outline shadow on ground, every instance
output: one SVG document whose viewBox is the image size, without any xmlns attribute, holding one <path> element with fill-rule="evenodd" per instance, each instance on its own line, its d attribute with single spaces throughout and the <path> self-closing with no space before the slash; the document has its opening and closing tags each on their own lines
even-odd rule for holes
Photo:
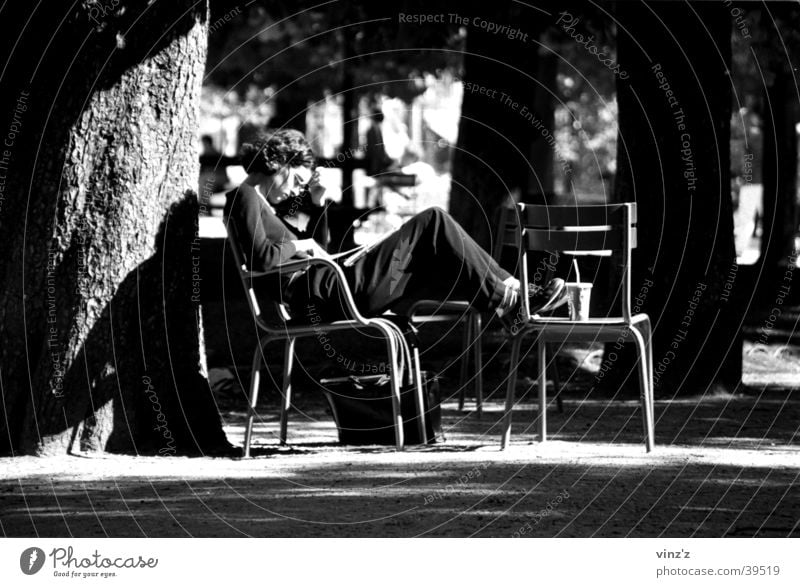
<svg viewBox="0 0 800 587">
<path fill-rule="evenodd" d="M 280 447 L 275 440 L 278 422 L 269 408 L 257 426 L 253 459 L 118 457 L 43 459 L 6 459 L 0 523 L 5 536 L 249 536 L 262 537 L 369 536 L 531 536 L 544 537 L 603 536 L 800 536 L 800 440 L 797 435 L 798 398 L 779 390 L 759 394 L 657 403 L 659 445 L 653 454 L 644 453 L 636 403 L 566 399 L 563 415 L 552 406 L 548 416 L 552 441 L 540 445 L 533 436 L 536 413 L 524 399 L 515 415 L 515 431 L 510 449 L 498 451 L 499 403 L 489 403 L 482 419 L 457 411 L 454 403 L 445 404 L 446 444 L 397 452 L 388 447 L 344 447 L 336 444 L 336 432 L 323 404 L 308 398 L 292 416 L 289 446 Z M 244 413 L 230 412 L 225 425 L 232 442 L 241 441 Z"/>
<path fill-rule="evenodd" d="M 311 392 L 310 382 L 329 368 L 314 339 L 301 342 L 296 381 L 296 410 L 292 413 L 288 446 L 278 446 L 277 410 L 279 397 L 269 379 L 281 376 L 281 346 L 269 351 L 265 389 L 259 402 L 253 459 L 98 456 L 0 459 L 0 534 L 21 537 L 252 536 L 256 537 L 445 536 L 461 537 L 688 536 L 800 536 L 800 394 L 775 385 L 797 385 L 800 372 L 800 347 L 795 339 L 795 323 L 786 325 L 786 336 L 767 345 L 745 344 L 745 383 L 735 394 L 709 394 L 656 403 L 656 451 L 645 453 L 638 401 L 594 397 L 587 393 L 599 362 L 595 349 L 565 349 L 558 361 L 565 387 L 563 414 L 552 403 L 547 413 L 550 442 L 538 443 L 533 381 L 524 374 L 536 372 L 531 356 L 524 361 L 516 397 L 512 446 L 499 452 L 499 428 L 509 353 L 497 335 L 487 335 L 484 417 L 457 410 L 457 363 L 461 350 L 458 330 L 435 332 L 427 341 L 424 359 L 429 369 L 443 376 L 445 444 L 396 452 L 389 447 L 346 447 L 338 445 L 336 429 L 320 394 Z M 216 387 L 216 397 L 230 441 L 243 443 L 248 369 L 255 333 L 242 300 L 205 306 L 204 322 L 222 326 L 206 329 L 210 367 L 228 383 Z M 346 337 L 333 340 L 337 352 L 348 359 L 346 365 L 381 365 L 364 345 Z M 469 393 L 467 409 L 475 407 Z"/>
</svg>

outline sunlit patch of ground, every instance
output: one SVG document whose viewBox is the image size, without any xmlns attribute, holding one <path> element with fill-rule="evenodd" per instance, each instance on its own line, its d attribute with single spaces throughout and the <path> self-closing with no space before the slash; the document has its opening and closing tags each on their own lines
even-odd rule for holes
<svg viewBox="0 0 800 587">
<path fill-rule="evenodd" d="M 498 333 L 487 333 L 484 414 L 478 420 L 471 389 L 467 393 L 466 411 L 458 411 L 457 359 L 461 349 L 458 331 L 430 338 L 424 359 L 432 371 L 443 373 L 445 443 L 396 453 L 392 447 L 351 447 L 338 445 L 336 429 L 325 402 L 309 382 L 324 369 L 312 340 L 299 344 L 295 411 L 291 414 L 288 446 L 278 446 L 278 396 L 269 380 L 280 375 L 281 351 L 270 352 L 255 430 L 253 458 L 142 458 L 122 456 L 0 459 L 0 533 L 10 536 L 538 536 L 800 536 L 800 390 L 800 351 L 790 329 L 783 341 L 769 340 L 767 345 L 744 344 L 744 385 L 733 393 L 720 391 L 655 403 L 656 451 L 646 454 L 642 438 L 641 412 L 637 401 L 606 398 L 586 392 L 601 365 L 600 346 L 573 346 L 563 349 L 558 358 L 562 380 L 567 382 L 563 413 L 552 400 L 547 413 L 548 443 L 538 443 L 533 355 L 526 356 L 517 389 L 510 448 L 498 450 L 509 350 Z M 253 324 L 212 315 L 226 328 L 208 329 L 210 347 L 219 353 L 213 361 L 216 396 L 230 441 L 243 443 L 248 370 Z M 336 350 L 355 360 L 374 361 L 349 339 L 335 339 Z"/>
<path fill-rule="evenodd" d="M 745 342 L 743 360 L 743 384 L 753 386 L 763 386 L 768 385 L 794 387 L 800 387 L 800 346 L 783 344 L 764 344 Z"/>
<path fill-rule="evenodd" d="M 547 415 L 550 441 L 541 445 L 535 435 L 537 414 L 532 395 L 522 397 L 514 413 L 512 444 L 506 451 L 499 451 L 500 402 L 489 402 L 480 421 L 473 412 L 458 412 L 454 401 L 443 406 L 447 444 L 396 451 L 389 447 L 346 447 L 338 444 L 335 426 L 323 402 L 313 395 L 300 400 L 291 420 L 288 446 L 278 446 L 276 404 L 268 400 L 260 410 L 252 459 L 198 458 L 71 457 L 56 459 L 2 459 L 2 533 L 14 536 L 502 536 L 798 536 L 800 515 L 800 437 L 800 399 L 789 391 L 773 391 L 656 403 L 657 450 L 645 453 L 637 402 L 566 398 L 562 414 L 552 404 Z M 226 431 L 233 442 L 243 441 L 244 411 L 226 411 Z"/>
</svg>

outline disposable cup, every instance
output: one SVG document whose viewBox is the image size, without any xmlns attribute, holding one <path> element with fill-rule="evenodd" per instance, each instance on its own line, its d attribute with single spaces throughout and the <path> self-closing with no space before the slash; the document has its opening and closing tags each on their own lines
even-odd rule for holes
<svg viewBox="0 0 800 587">
<path fill-rule="evenodd" d="M 589 282 L 566 282 L 568 308 L 571 320 L 578 320 L 583 321 L 588 320 L 591 296 L 591 292 L 593 284 Z"/>
</svg>

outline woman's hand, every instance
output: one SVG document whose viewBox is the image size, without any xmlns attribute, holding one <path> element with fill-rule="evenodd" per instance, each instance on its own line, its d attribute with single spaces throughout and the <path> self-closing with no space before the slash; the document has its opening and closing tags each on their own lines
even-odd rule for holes
<svg viewBox="0 0 800 587">
<path fill-rule="evenodd" d="M 319 171 L 315 169 L 310 180 L 307 188 L 310 195 L 312 203 L 316 206 L 321 206 L 322 197 L 327 189 L 321 185 L 319 181 L 320 176 Z"/>
<path fill-rule="evenodd" d="M 313 239 L 300 239 L 294 241 L 297 251 L 306 253 L 313 257 L 329 259 L 331 258 L 327 251 Z"/>
</svg>

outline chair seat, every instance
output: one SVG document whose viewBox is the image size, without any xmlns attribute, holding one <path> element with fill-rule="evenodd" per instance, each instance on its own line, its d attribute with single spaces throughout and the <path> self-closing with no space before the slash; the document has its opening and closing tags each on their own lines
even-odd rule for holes
<svg viewBox="0 0 800 587">
<path fill-rule="evenodd" d="M 648 319 L 648 314 L 634 314 L 628 322 L 622 317 L 589 318 L 588 320 L 573 320 L 563 317 L 544 317 L 536 316 L 532 317 L 530 324 L 539 327 L 543 325 L 573 325 L 614 326 L 626 326 L 640 322 Z"/>
<path fill-rule="evenodd" d="M 412 322 L 419 323 L 453 322 L 457 321 L 466 320 L 472 317 L 475 311 L 469 302 L 465 301 L 450 301 L 422 300 L 417 302 L 411 307 L 409 312 Z"/>
<path fill-rule="evenodd" d="M 420 322 L 447 321 L 453 321 L 452 313 L 464 314 L 464 317 L 473 310 L 469 302 L 465 301 L 450 301 L 422 300 L 413 304 L 410 309 L 409 313 L 413 321 Z"/>
<path fill-rule="evenodd" d="M 592 341 L 605 342 L 616 340 L 623 333 L 643 322 L 649 321 L 648 314 L 638 314 L 631 317 L 630 322 L 621 317 L 601 318 L 593 318 L 583 321 L 557 317 L 549 318 L 534 317 L 525 325 L 524 330 L 530 332 L 538 332 L 545 342 L 557 342 L 567 338 L 580 342 Z"/>
<path fill-rule="evenodd" d="M 448 301 L 426 300 L 422 300 L 415 303 L 414 307 L 418 309 L 430 309 L 428 308 L 447 310 L 452 310 L 454 311 L 472 308 L 468 301 Z"/>
</svg>

